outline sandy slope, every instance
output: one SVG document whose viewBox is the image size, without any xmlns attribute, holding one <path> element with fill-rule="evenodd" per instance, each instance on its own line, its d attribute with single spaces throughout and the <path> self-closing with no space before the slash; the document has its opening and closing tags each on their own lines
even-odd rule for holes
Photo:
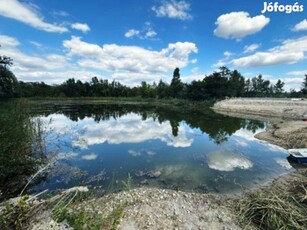
<svg viewBox="0 0 307 230">
<path fill-rule="evenodd" d="M 307 121 L 302 121 L 307 118 L 307 100 L 303 100 L 277 99 L 272 99 L 266 98 L 262 99 L 244 98 L 236 98 L 234 99 L 229 99 L 218 102 L 213 107 L 214 111 L 232 116 L 271 121 L 271 124 L 265 132 L 256 135 L 256 138 L 261 139 L 288 149 L 291 148 L 307 148 Z"/>
</svg>

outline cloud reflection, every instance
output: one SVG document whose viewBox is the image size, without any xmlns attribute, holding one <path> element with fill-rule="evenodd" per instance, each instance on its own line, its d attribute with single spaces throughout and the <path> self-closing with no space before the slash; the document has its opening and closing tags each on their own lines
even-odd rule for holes
<svg viewBox="0 0 307 230">
<path fill-rule="evenodd" d="M 170 146 L 177 147 L 187 147 L 191 146 L 193 139 L 186 136 L 187 131 L 193 132 L 191 129 L 186 131 L 184 126 L 179 126 L 178 134 L 175 138 L 172 134 L 172 130 L 169 121 L 160 123 L 152 119 L 142 120 L 140 116 L 136 114 L 128 114 L 117 119 L 112 119 L 98 123 L 95 122 L 91 119 L 84 119 L 84 123 L 82 126 L 82 131 L 73 142 L 73 146 L 85 149 L 89 146 L 106 142 L 111 144 L 134 143 L 139 143 L 151 140 L 160 140 Z"/>
<path fill-rule="evenodd" d="M 50 126 L 53 130 L 55 132 L 62 135 L 69 135 L 69 137 L 73 137 L 72 144 L 73 147 L 77 147 L 82 149 L 86 149 L 92 145 L 106 143 L 112 144 L 135 143 L 139 143 L 151 140 L 159 140 L 165 143 L 169 146 L 176 147 L 189 147 L 193 142 L 193 138 L 191 137 L 193 133 L 192 129 L 182 124 L 179 125 L 178 130 L 178 136 L 172 136 L 172 127 L 169 121 L 165 121 L 161 123 L 151 118 L 143 120 L 139 114 L 130 113 L 120 117 L 120 118 L 105 120 L 98 123 L 93 120 L 93 118 L 85 118 L 76 123 L 61 114 L 53 114 L 42 119 L 52 120 Z"/>
<path fill-rule="evenodd" d="M 87 160 L 95 160 L 97 158 L 97 154 L 92 153 L 92 154 L 83 155 L 82 158 L 82 159 Z"/>
<path fill-rule="evenodd" d="M 253 165 L 251 161 L 240 155 L 228 152 L 212 152 L 207 155 L 209 168 L 221 171 L 233 171 L 236 169 L 234 168 L 247 169 L 253 167 Z"/>
</svg>

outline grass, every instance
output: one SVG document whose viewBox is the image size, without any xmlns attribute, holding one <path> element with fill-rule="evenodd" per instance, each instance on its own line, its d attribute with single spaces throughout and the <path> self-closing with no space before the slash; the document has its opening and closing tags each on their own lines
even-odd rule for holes
<svg viewBox="0 0 307 230">
<path fill-rule="evenodd" d="M 17 229 L 17 230 L 21 229 L 25 229 L 25 226 L 29 216 L 31 208 L 27 202 L 27 201 L 29 197 L 28 196 L 25 196 L 18 198 L 15 204 L 11 202 L 6 202 L 5 206 L 2 208 L 0 218 L 0 229 Z"/>
<path fill-rule="evenodd" d="M 124 215 L 124 207 L 129 204 L 127 202 L 123 202 L 114 207 L 110 212 L 104 213 L 101 211 L 95 211 L 96 206 L 102 211 L 108 204 L 101 204 L 93 203 L 91 208 L 87 203 L 86 207 L 79 208 L 80 201 L 76 200 L 68 206 L 59 205 L 53 212 L 54 218 L 57 222 L 61 222 L 65 219 L 73 229 L 80 230 L 84 229 L 97 230 L 103 229 L 107 230 L 111 230 L 116 229 L 120 222 L 121 217 Z"/>
<path fill-rule="evenodd" d="M 286 188 L 279 185 L 273 186 L 256 191 L 250 192 L 246 194 L 241 198 L 231 202 L 231 207 L 236 207 L 235 209 L 239 222 L 244 229 L 247 229 L 255 227 L 258 229 L 274 230 L 278 229 L 291 230 L 301 230 L 306 229 L 307 223 L 307 178 L 304 176 L 300 176 L 298 180 L 292 180 L 287 184 Z"/>
<path fill-rule="evenodd" d="M 22 188 L 25 184 L 27 177 L 36 172 L 39 166 L 44 163 L 45 157 L 44 149 L 42 124 L 39 119 L 35 120 L 31 119 L 28 101 L 23 99 L 6 102 L 1 102 L 0 123 L 0 189 L 4 195 L 10 197 L 16 195 Z M 0 201 L 3 199 L 0 193 Z"/>
</svg>

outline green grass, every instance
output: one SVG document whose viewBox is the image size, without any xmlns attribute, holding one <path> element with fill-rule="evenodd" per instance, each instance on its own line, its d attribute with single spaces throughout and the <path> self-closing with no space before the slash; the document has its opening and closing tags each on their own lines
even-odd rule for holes
<svg viewBox="0 0 307 230">
<path fill-rule="evenodd" d="M 39 120 L 32 120 L 30 116 L 29 104 L 27 100 L 21 99 L 23 100 L 16 100 L 4 102 L 1 102 L 2 107 L 0 112 L 0 190 L 9 196 L 14 195 L 20 190 L 26 177 L 27 177 L 36 172 L 38 168 L 44 161 L 43 133 L 42 124 Z"/>
</svg>

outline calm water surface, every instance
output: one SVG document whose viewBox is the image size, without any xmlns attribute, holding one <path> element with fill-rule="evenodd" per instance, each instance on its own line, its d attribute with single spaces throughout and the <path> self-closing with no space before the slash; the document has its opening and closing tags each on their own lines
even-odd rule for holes
<svg viewBox="0 0 307 230">
<path fill-rule="evenodd" d="M 201 113 L 194 111 L 186 111 L 162 108 L 138 106 L 100 105 L 79 105 L 77 106 L 67 106 L 53 107 L 40 113 L 39 117 L 43 120 L 49 129 L 47 137 L 49 150 L 57 149 L 56 153 L 49 156 L 57 159 L 54 167 L 47 175 L 45 181 L 33 188 L 31 192 L 37 192 L 47 188 L 51 190 L 62 189 L 79 185 L 84 185 L 107 192 L 117 191 L 124 188 L 128 177 L 132 178 L 132 187 L 144 186 L 177 189 L 188 191 L 225 193 L 241 192 L 245 189 L 260 185 L 273 178 L 292 170 L 286 158 L 288 154 L 282 149 L 260 141 L 254 138 L 255 133 L 264 130 L 266 124 L 262 122 L 233 118 L 216 114 L 210 110 Z"/>
</svg>

